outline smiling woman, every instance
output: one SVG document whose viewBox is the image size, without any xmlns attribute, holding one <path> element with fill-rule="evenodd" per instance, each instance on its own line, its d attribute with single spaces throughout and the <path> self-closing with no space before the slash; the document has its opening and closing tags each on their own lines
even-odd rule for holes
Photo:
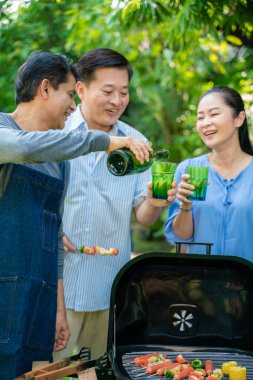
<svg viewBox="0 0 253 380">
<path fill-rule="evenodd" d="M 210 161 L 220 175 L 229 180 L 235 176 L 248 165 L 252 157 L 252 148 L 250 143 L 246 116 L 243 102 L 239 94 L 231 89 L 224 87 L 219 87 L 209 91 L 201 97 L 198 107 L 197 116 L 197 129 L 200 136 L 207 147 L 212 150 L 208 157 Z"/>
<path fill-rule="evenodd" d="M 217 151 L 226 149 L 227 145 L 233 144 L 233 146 L 239 146 L 239 138 L 238 138 L 240 129 L 246 121 L 244 107 L 240 111 L 234 110 L 220 93 L 209 92 L 203 97 L 201 99 L 199 103 L 197 115 L 197 131 L 205 144 L 216 152 Z"/>
<path fill-rule="evenodd" d="M 210 149 L 210 153 L 199 157 L 188 159 L 179 164 L 175 176 L 179 183 L 176 202 L 169 208 L 169 216 L 165 224 L 165 234 L 168 241 L 172 244 L 176 241 L 191 242 L 206 242 L 213 243 L 212 250 L 213 254 L 240 256 L 253 262 L 252 248 L 253 242 L 252 230 L 253 226 L 253 216 L 250 207 L 253 201 L 253 158 L 253 153 L 249 137 L 247 121 L 243 102 L 239 93 L 229 87 L 214 87 L 201 97 L 198 106 L 196 128 L 205 145 Z M 190 201 L 189 196 L 193 194 L 194 187 L 188 181 L 190 177 L 186 172 L 187 166 L 205 166 L 209 168 L 208 187 L 205 202 Z M 191 245 L 187 251 L 197 253 L 203 253 L 200 245 Z"/>
</svg>

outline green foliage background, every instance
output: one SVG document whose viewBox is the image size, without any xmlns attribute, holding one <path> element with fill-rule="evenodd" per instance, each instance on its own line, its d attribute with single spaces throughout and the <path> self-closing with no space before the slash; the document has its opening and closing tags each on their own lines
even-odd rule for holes
<svg viewBox="0 0 253 380">
<path fill-rule="evenodd" d="M 195 111 L 200 94 L 215 85 L 227 85 L 236 89 L 242 94 L 247 106 L 250 127 L 252 132 L 251 116 L 253 93 L 253 2 L 249 0 L 88 0 L 76 0 L 72 2 L 68 0 L 32 0 L 14 1 L 0 1 L 0 111 L 8 112 L 15 108 L 13 92 L 15 76 L 18 67 L 24 62 L 31 51 L 39 49 L 45 49 L 66 54 L 75 61 L 85 52 L 96 47 L 108 47 L 118 50 L 126 56 L 134 67 L 134 75 L 131 85 L 131 101 L 124 119 L 141 131 L 153 142 L 154 148 L 168 146 L 173 161 L 178 162 L 187 157 L 199 155 L 206 150 L 195 131 Z M 162 219 L 160 225 L 145 231 L 145 237 L 150 239 L 161 234 Z M 160 236 L 160 243 L 164 244 Z"/>
</svg>

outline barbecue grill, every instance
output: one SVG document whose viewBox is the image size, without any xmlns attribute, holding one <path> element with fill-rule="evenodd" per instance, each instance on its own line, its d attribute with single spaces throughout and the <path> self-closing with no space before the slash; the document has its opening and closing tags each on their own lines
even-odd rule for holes
<svg viewBox="0 0 253 380">
<path fill-rule="evenodd" d="M 243 259 L 234 257 L 210 255 L 210 247 L 207 247 L 207 255 L 202 255 L 154 252 L 143 254 L 133 259 L 122 268 L 114 280 L 111 293 L 109 326 L 108 331 L 107 351 L 102 357 L 95 360 L 83 360 L 81 364 L 82 370 L 95 366 L 98 380 L 149 380 L 151 376 L 156 380 L 161 380 L 161 377 L 154 375 L 149 376 L 144 369 L 134 364 L 134 359 L 139 356 L 156 352 L 166 355 L 173 361 L 178 354 L 182 354 L 184 358 L 190 362 L 195 359 L 199 359 L 203 362 L 208 359 L 213 360 L 213 368 L 221 368 L 223 362 L 236 361 L 240 367 L 247 367 L 247 380 L 253 380 L 253 264 Z M 56 379 L 61 376 L 56 374 L 34 377 L 21 377 L 32 379 Z M 225 375 L 224 380 L 229 378 Z"/>
<path fill-rule="evenodd" d="M 109 367 L 108 372 L 102 371 L 103 375 L 109 374 L 118 379 L 136 379 L 147 380 L 149 377 L 142 368 L 138 368 L 133 362 L 136 357 L 154 352 L 159 352 L 174 360 L 177 354 L 181 354 L 190 361 L 197 358 L 203 361 L 207 359 L 213 360 L 214 368 L 221 368 L 222 362 L 237 361 L 238 365 L 247 367 L 247 380 L 253 380 L 253 265 L 249 262 L 240 258 L 224 256 L 164 253 L 153 253 L 144 254 L 132 260 L 123 267 L 116 277 L 111 291 L 110 314 L 107 351 Z"/>
</svg>

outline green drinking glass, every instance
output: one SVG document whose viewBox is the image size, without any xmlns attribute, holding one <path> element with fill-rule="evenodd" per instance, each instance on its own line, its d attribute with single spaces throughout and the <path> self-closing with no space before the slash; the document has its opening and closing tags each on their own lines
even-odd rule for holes
<svg viewBox="0 0 253 380">
<path fill-rule="evenodd" d="M 188 166 L 186 170 L 186 173 L 190 175 L 190 177 L 187 182 L 191 184 L 195 187 L 194 189 L 194 193 L 191 195 L 187 196 L 188 199 L 194 201 L 204 201 L 206 198 L 206 194 L 208 179 L 209 167 L 195 166 Z"/>
<path fill-rule="evenodd" d="M 174 179 L 174 175 L 177 165 L 177 164 L 166 161 L 166 159 L 157 159 L 153 162 L 152 167 L 152 184 L 153 198 L 159 199 L 163 199 L 167 200 L 168 196 L 167 192 L 172 188 L 172 183 Z"/>
</svg>

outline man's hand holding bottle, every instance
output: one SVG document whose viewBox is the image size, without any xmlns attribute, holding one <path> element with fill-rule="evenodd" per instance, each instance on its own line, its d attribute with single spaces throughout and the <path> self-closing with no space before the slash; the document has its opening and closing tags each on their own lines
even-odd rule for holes
<svg viewBox="0 0 253 380">
<path fill-rule="evenodd" d="M 134 154 L 138 161 L 140 161 L 143 165 L 144 161 L 149 162 L 150 157 L 150 153 L 154 152 L 150 144 L 142 140 L 131 138 L 133 137 L 126 137 L 110 136 L 110 144 L 106 152 L 109 153 L 114 150 L 125 148 L 131 150 Z"/>
</svg>

